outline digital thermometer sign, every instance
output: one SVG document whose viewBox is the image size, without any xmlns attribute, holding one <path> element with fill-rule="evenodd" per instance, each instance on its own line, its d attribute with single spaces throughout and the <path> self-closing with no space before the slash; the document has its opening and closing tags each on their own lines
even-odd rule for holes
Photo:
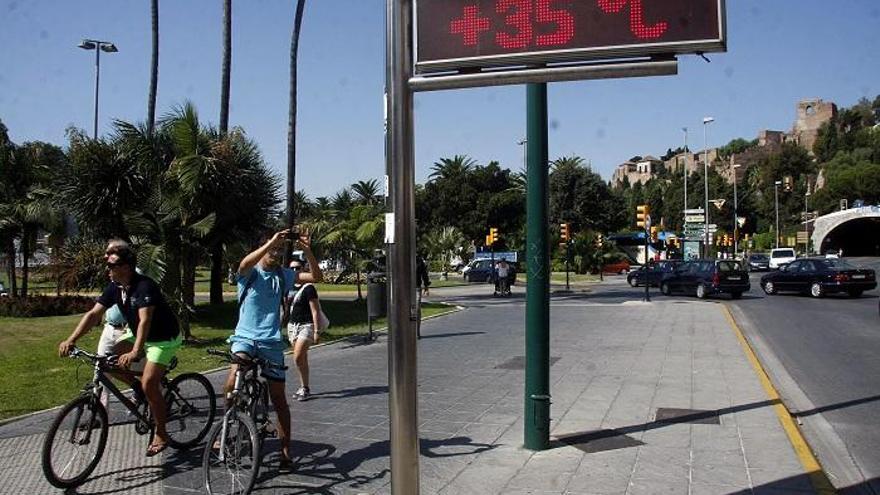
<svg viewBox="0 0 880 495">
<path fill-rule="evenodd" d="M 416 73 L 464 70 L 471 68 L 532 65 L 588 61 L 600 59 L 641 57 L 660 54 L 676 54 L 721 51 L 726 50 L 724 0 L 415 0 Z"/>
</svg>

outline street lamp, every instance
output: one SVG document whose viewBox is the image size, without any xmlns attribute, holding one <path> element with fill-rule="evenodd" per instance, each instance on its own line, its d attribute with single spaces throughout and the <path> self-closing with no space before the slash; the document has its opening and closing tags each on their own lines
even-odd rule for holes
<svg viewBox="0 0 880 495">
<path fill-rule="evenodd" d="M 688 205 L 687 198 L 688 169 L 687 156 L 688 150 L 687 145 L 688 131 L 688 127 L 683 127 L 682 130 L 684 134 L 684 168 L 683 172 L 684 188 L 684 203 L 683 212 L 685 223 L 686 223 Z"/>
<path fill-rule="evenodd" d="M 778 189 L 782 182 L 778 180 L 774 182 L 775 198 L 775 248 L 779 248 L 779 240 L 780 236 L 779 231 L 779 216 L 778 193 Z"/>
<path fill-rule="evenodd" d="M 117 48 L 112 42 L 89 39 L 83 39 L 78 47 L 85 50 L 95 50 L 96 57 L 95 62 L 95 92 L 94 115 L 93 138 L 97 139 L 98 117 L 98 100 L 99 92 L 100 70 L 100 55 L 101 51 L 109 53 L 114 53 L 119 52 Z"/>
<path fill-rule="evenodd" d="M 736 258 L 738 251 L 738 208 L 737 185 L 737 176 L 736 169 L 741 167 L 741 164 L 733 164 L 733 155 L 731 155 L 731 168 L 733 176 L 734 196 L 734 223 L 733 227 L 734 247 L 734 258 Z"/>
<path fill-rule="evenodd" d="M 526 138 L 524 138 L 519 141 L 517 141 L 517 144 L 523 147 L 523 169 L 527 171 L 527 142 L 528 142 Z"/>
<path fill-rule="evenodd" d="M 806 184 L 805 197 L 805 201 L 804 224 L 806 236 L 805 243 L 805 253 L 808 257 L 810 254 L 810 229 L 809 225 L 810 221 L 809 208 L 809 198 L 811 194 L 810 182 L 808 178 Z"/>
<path fill-rule="evenodd" d="M 704 251 L 704 258 L 708 257 L 709 249 L 709 231 L 708 184 L 708 143 L 707 134 L 708 124 L 714 122 L 714 117 L 704 117 L 702 121 L 704 130 L 704 215 L 705 229 L 704 234 L 705 238 Z"/>
</svg>

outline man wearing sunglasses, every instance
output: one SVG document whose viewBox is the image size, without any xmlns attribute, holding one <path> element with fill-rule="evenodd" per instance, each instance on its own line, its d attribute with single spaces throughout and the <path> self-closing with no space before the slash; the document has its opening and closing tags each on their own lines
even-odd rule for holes
<svg viewBox="0 0 880 495">
<path fill-rule="evenodd" d="M 129 327 L 122 339 L 130 343 L 117 360 L 119 365 L 127 368 L 144 356 L 146 361 L 141 379 L 141 384 L 155 422 L 156 429 L 153 441 L 145 453 L 149 458 L 163 451 L 168 446 L 168 435 L 166 431 L 166 405 L 160 386 L 162 377 L 181 344 L 180 330 L 176 317 L 161 292 L 155 281 L 136 272 L 136 255 L 128 246 L 118 245 L 107 249 L 106 265 L 110 273 L 111 282 L 97 300 L 95 306 L 85 314 L 70 337 L 59 344 L 59 355 L 67 357 L 78 339 L 101 321 L 102 316 L 108 308 L 118 304 Z M 121 343 L 117 351 L 124 347 Z"/>
</svg>

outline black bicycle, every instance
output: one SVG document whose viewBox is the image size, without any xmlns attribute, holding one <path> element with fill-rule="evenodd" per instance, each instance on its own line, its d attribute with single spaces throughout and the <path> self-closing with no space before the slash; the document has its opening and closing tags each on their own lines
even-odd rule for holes
<svg viewBox="0 0 880 495">
<path fill-rule="evenodd" d="M 138 373 L 116 367 L 116 356 L 99 356 L 75 347 L 69 355 L 93 364 L 93 379 L 83 389 L 80 395 L 62 408 L 50 428 L 42 446 L 42 468 L 45 476 L 50 483 L 59 488 L 72 488 L 83 484 L 96 467 L 105 450 L 109 429 L 108 412 L 100 400 L 103 387 L 111 392 L 132 415 L 136 432 L 141 435 L 149 433 L 152 443 L 155 426 L 143 392 L 135 392 L 133 401 L 125 396 L 107 375 L 109 373 L 130 375 L 137 380 Z M 179 449 L 194 445 L 204 438 L 214 420 L 216 408 L 216 400 L 213 388 L 205 377 L 196 373 L 183 373 L 169 380 L 167 374 L 161 381 L 168 410 L 166 427 L 170 446 Z M 168 367 L 169 372 L 177 365 L 176 357 Z"/>
<path fill-rule="evenodd" d="M 249 494 L 254 484 L 262 463 L 261 450 L 262 440 L 276 434 L 269 419 L 268 385 L 260 376 L 261 369 L 273 369 L 286 370 L 287 366 L 258 358 L 246 358 L 231 352 L 209 349 L 207 353 L 224 358 L 228 363 L 238 365 L 233 389 L 228 396 L 229 406 L 221 421 L 209 433 L 203 457 L 203 466 L 206 490 L 209 495 L 230 494 Z"/>
</svg>

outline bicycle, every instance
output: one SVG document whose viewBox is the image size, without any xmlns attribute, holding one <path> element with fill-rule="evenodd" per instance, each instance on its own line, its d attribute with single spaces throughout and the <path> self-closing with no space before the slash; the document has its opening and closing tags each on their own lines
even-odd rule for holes
<svg viewBox="0 0 880 495">
<path fill-rule="evenodd" d="M 209 434 L 203 457 L 203 468 L 206 490 L 209 495 L 228 494 L 246 494 L 250 492 L 256 480 L 262 461 L 260 453 L 262 442 L 266 437 L 275 435 L 268 416 L 269 409 L 268 384 L 258 376 L 261 368 L 286 370 L 288 366 L 270 362 L 261 358 L 245 358 L 231 352 L 209 349 L 207 353 L 224 358 L 229 364 L 238 364 L 233 389 L 228 395 L 228 407 L 221 422 L 214 426 Z"/>
<path fill-rule="evenodd" d="M 155 428 L 148 405 L 141 392 L 134 392 L 134 401 L 125 396 L 106 374 L 110 372 L 138 377 L 139 373 L 115 367 L 116 356 L 99 356 L 74 347 L 69 357 L 93 363 L 93 379 L 84 386 L 79 396 L 64 406 L 59 412 L 46 435 L 42 448 L 42 470 L 49 483 L 58 488 L 74 488 L 84 483 L 97 466 L 105 450 L 109 428 L 107 409 L 100 401 L 103 387 L 112 393 L 134 418 L 134 428 L 139 435 L 149 434 L 152 443 Z M 196 373 L 183 373 L 169 380 L 166 373 L 161 382 L 168 410 L 166 426 L 168 433 L 170 446 L 180 449 L 194 445 L 204 438 L 214 419 L 216 403 L 213 387 L 205 377 Z M 167 372 L 173 370 L 177 363 L 176 357 L 168 367 Z"/>
</svg>

